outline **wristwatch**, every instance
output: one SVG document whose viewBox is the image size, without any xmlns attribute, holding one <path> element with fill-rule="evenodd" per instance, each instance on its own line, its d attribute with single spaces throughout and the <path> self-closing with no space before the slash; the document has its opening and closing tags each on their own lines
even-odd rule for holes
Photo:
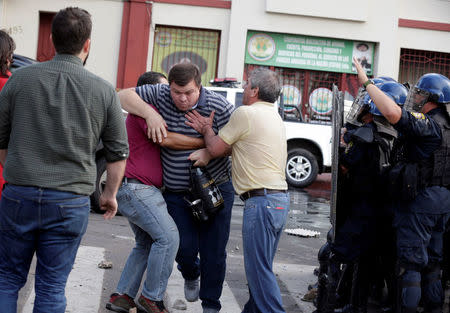
<svg viewBox="0 0 450 313">
<path fill-rule="evenodd" d="M 365 87 L 366 87 L 371 84 L 373 84 L 373 81 L 369 79 L 362 85 Z"/>
</svg>

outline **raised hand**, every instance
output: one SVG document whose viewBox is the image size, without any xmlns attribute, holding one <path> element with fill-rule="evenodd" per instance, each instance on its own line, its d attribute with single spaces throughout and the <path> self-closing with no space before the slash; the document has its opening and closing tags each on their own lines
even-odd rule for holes
<svg viewBox="0 0 450 313">
<path fill-rule="evenodd" d="M 355 57 L 353 57 L 353 62 L 357 71 L 358 77 L 358 81 L 359 79 L 360 84 L 365 84 L 363 83 L 367 82 L 368 78 L 365 71 L 360 64 L 357 58 Z"/>
</svg>

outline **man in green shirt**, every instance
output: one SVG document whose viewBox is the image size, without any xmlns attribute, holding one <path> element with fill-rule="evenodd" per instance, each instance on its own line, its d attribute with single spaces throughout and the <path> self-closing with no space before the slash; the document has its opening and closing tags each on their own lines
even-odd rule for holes
<svg viewBox="0 0 450 313">
<path fill-rule="evenodd" d="M 66 307 L 65 288 L 68 276 L 72 268 L 81 239 L 86 230 L 90 208 L 89 196 L 94 190 L 95 174 L 95 148 L 101 138 L 106 151 L 107 167 L 107 182 L 100 200 L 101 208 L 106 211 L 104 218 L 110 220 L 117 212 L 116 194 L 123 177 L 128 150 L 126 131 L 118 98 L 112 86 L 83 68 L 89 53 L 92 24 L 89 12 L 78 8 L 66 8 L 57 13 L 52 23 L 52 38 L 57 54 L 51 61 L 29 66 L 15 72 L 0 93 L 0 161 L 4 166 L 4 176 L 7 182 L 0 204 L 0 287 L 0 301 L 3 313 L 16 312 L 19 289 L 25 284 L 33 254 L 37 256 L 35 283 L 36 295 L 33 312 L 46 312 L 63 313 Z"/>
</svg>

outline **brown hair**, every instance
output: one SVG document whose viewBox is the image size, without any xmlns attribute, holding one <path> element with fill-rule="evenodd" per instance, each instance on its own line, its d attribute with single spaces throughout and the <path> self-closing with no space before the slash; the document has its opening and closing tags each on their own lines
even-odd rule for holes
<svg viewBox="0 0 450 313">
<path fill-rule="evenodd" d="M 52 20 L 52 39 L 57 53 L 64 54 L 77 54 L 81 51 L 86 40 L 90 38 L 92 29 L 92 23 L 90 14 L 86 10 L 74 7 L 69 7 L 59 11 Z"/>
<path fill-rule="evenodd" d="M 5 75 L 7 75 L 6 74 L 8 70 L 8 61 L 12 63 L 12 61 L 13 53 L 16 47 L 14 40 L 12 39 L 6 31 L 2 30 L 0 30 L 0 74 Z"/>
<path fill-rule="evenodd" d="M 169 84 L 174 83 L 180 86 L 186 86 L 190 81 L 194 80 L 195 84 L 199 87 L 201 86 L 201 73 L 199 69 L 196 64 L 190 63 L 178 63 L 171 68 L 169 72 L 168 80 Z"/>
</svg>

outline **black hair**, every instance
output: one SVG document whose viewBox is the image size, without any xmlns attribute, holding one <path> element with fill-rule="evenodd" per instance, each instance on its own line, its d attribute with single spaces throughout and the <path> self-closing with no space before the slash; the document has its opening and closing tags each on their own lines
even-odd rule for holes
<svg viewBox="0 0 450 313">
<path fill-rule="evenodd" d="M 367 44 L 363 43 L 359 43 L 359 45 L 358 43 L 356 47 L 359 51 L 359 48 L 364 46 L 366 48 L 366 52 L 369 48 L 369 46 Z"/>
<path fill-rule="evenodd" d="M 57 53 L 62 54 L 70 54 L 74 55 L 80 53 L 84 44 L 91 36 L 92 26 L 91 15 L 86 10 L 74 7 L 69 7 L 59 11 L 52 20 L 52 39 Z"/>
<path fill-rule="evenodd" d="M 197 87 L 201 87 L 201 73 L 197 65 L 190 63 L 178 63 L 171 68 L 169 72 L 168 80 L 169 84 L 174 83 L 180 86 L 186 86 L 190 81 L 194 80 Z"/>
<path fill-rule="evenodd" d="M 16 47 L 14 40 L 12 39 L 6 31 L 2 30 L 0 30 L 0 74 L 2 75 L 6 75 L 8 68 L 8 61 L 12 63 L 13 59 L 12 60 L 13 53 Z"/>
<path fill-rule="evenodd" d="M 159 84 L 161 79 L 167 79 L 165 75 L 161 73 L 157 72 L 150 71 L 146 72 L 139 77 L 137 83 L 137 87 L 147 84 Z"/>
</svg>

